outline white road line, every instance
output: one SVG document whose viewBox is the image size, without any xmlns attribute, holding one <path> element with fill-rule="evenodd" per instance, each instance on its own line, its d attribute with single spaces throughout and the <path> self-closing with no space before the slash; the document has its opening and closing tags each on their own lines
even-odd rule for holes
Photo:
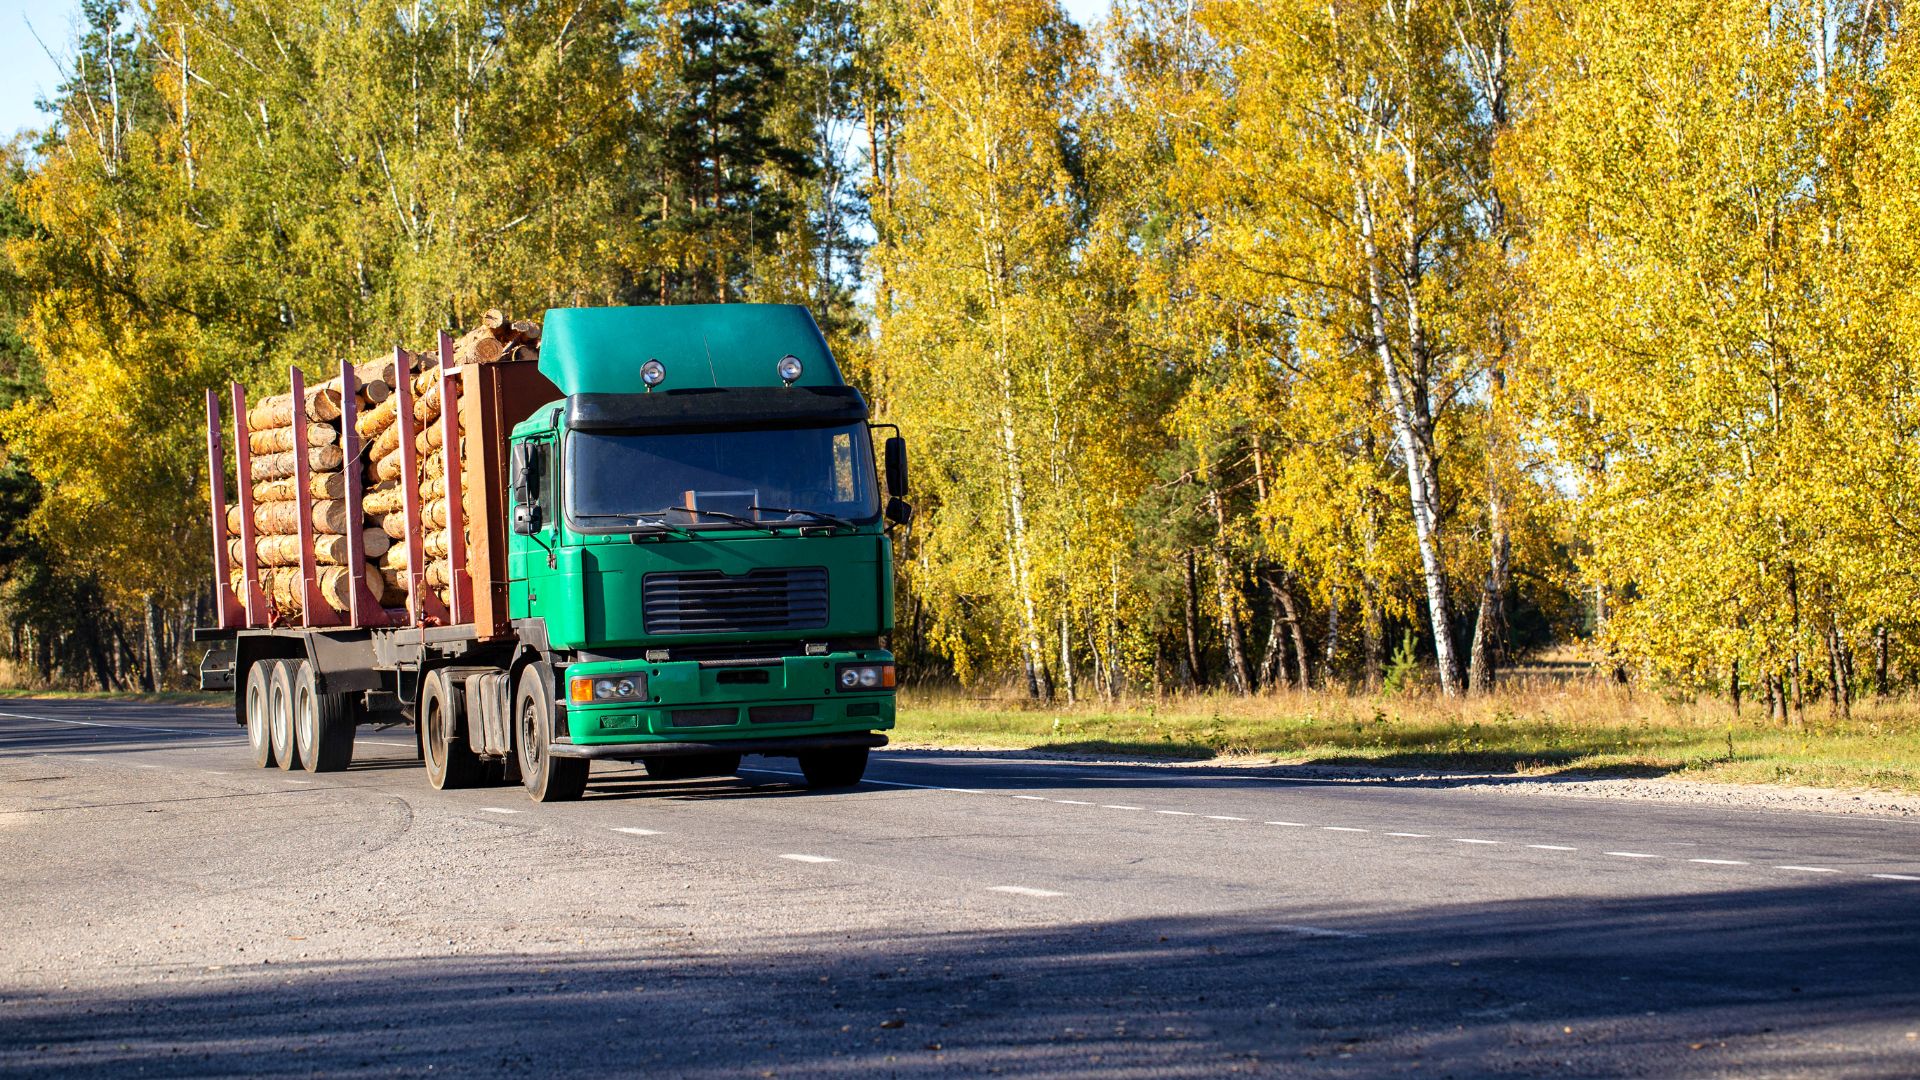
<svg viewBox="0 0 1920 1080">
<path fill-rule="evenodd" d="M 1656 859 L 1664 857 L 1657 854 L 1642 853 L 1625 851 L 1606 851 L 1602 853 L 1608 856 L 1639 859 Z"/>
<path fill-rule="evenodd" d="M 1042 898 L 1060 897 L 1067 894 L 1061 892 L 1020 886 L 1003 885 L 989 886 L 988 891 L 1024 896 Z"/>
<path fill-rule="evenodd" d="M 1556 851 L 1573 851 L 1578 849 L 1576 847 L 1560 845 L 1544 844 L 1528 844 L 1527 847 L 1534 849 Z"/>
<path fill-rule="evenodd" d="M 517 814 L 523 811 L 518 809 L 495 807 L 483 807 L 479 810 L 483 812 L 497 814 Z"/>
<path fill-rule="evenodd" d="M 1172 816 L 1197 816 L 1196 814 L 1189 812 L 1166 810 L 1156 810 L 1155 813 Z"/>
<path fill-rule="evenodd" d="M 637 827 L 613 827 L 612 831 L 630 835 L 641 836 L 645 836 L 660 835 L 660 831 Z"/>
<path fill-rule="evenodd" d="M 1086 801 L 1063 799 L 1055 799 L 1051 801 L 1061 804 L 1070 805 L 1091 806 L 1096 804 Z"/>
<path fill-rule="evenodd" d="M 1773 867 L 1777 869 L 1814 873 L 1839 873 L 1836 869 L 1830 868 L 1788 864 L 1790 865 L 1780 865 Z"/>
<path fill-rule="evenodd" d="M 0 712 L 0 717 L 30 720 L 78 726 L 158 733 L 184 734 L 204 736 L 221 737 L 222 732 L 196 729 L 179 729 L 90 721 L 83 721 L 8 712 Z M 236 725 L 233 737 L 243 737 L 244 733 Z"/>
<path fill-rule="evenodd" d="M 1695 858 L 1687 860 L 1692 863 L 1709 865 L 1730 866 L 1745 866 L 1751 864 L 1744 861 L 1707 858 Z"/>
<path fill-rule="evenodd" d="M 1370 831 L 1364 828 L 1333 826 L 1322 826 L 1321 829 L 1325 831 L 1337 831 L 1362 833 Z"/>
<path fill-rule="evenodd" d="M 1457 842 L 1465 844 L 1486 845 L 1498 845 L 1505 842 L 1484 839 L 1464 838 L 1451 838 L 1453 842 Z"/>
<path fill-rule="evenodd" d="M 1301 937 L 1347 939 L 1363 938 L 1369 935 L 1358 932 L 1295 924 L 1282 924 L 1272 927 L 1276 931 Z"/>
<path fill-rule="evenodd" d="M 1136 811 L 1144 809 L 1143 807 L 1115 804 L 1101 804 L 1103 808 L 1126 810 Z"/>
<path fill-rule="evenodd" d="M 291 784 L 304 785 L 311 784 L 312 781 L 301 779 L 286 779 L 285 782 Z"/>
<path fill-rule="evenodd" d="M 1903 881 L 1920 881 L 1920 876 L 1886 873 L 1878 873 L 1869 875 L 1877 879 Z"/>
<path fill-rule="evenodd" d="M 1289 821 L 1264 821 L 1265 824 L 1277 826 L 1307 828 L 1311 826 L 1306 823 L 1302 823 Z"/>
<path fill-rule="evenodd" d="M 1421 834 L 1406 832 L 1388 832 L 1383 835 L 1395 837 L 1412 838 L 1429 838 L 1431 834 Z"/>
<path fill-rule="evenodd" d="M 840 860 L 834 858 L 816 855 L 789 853 L 780 855 L 780 858 L 793 861 L 812 864 L 832 863 Z"/>
<path fill-rule="evenodd" d="M 1035 801 L 1047 801 L 1044 797 L 1032 795 L 1028 795 L 1016 794 L 1011 797 L 1017 799 Z"/>
<path fill-rule="evenodd" d="M 1221 815 L 1205 815 L 1210 820 L 1240 822 L 1248 821 L 1248 819 L 1240 817 Z"/>
<path fill-rule="evenodd" d="M 133 767 L 145 769 L 157 769 L 162 767 L 157 765 L 142 763 L 135 763 Z"/>
</svg>

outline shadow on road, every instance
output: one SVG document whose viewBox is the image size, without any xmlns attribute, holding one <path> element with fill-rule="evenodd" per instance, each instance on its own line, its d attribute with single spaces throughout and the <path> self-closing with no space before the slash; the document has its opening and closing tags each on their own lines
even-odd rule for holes
<svg viewBox="0 0 1920 1080">
<path fill-rule="evenodd" d="M 1009 902 L 1011 928 L 987 933 L 858 932 L 752 939 L 730 948 L 718 934 L 671 924 L 672 912 L 614 912 L 587 898 L 545 916 L 588 941 L 580 952 L 273 965 L 190 974 L 111 994 L 6 992 L 0 1007 L 0 1073 L 49 1077 L 144 1075 L 641 1073 L 678 1076 L 945 1075 L 993 1070 L 1032 1075 L 1262 1076 L 1308 1068 L 1325 1075 L 1746 1075 L 1798 1070 L 1910 1076 L 1920 1050 L 1907 1036 L 1920 1009 L 1920 919 L 1907 889 L 1825 886 L 1604 901 L 1574 897 L 1419 909 L 1376 916 L 1291 906 L 1283 880 L 1257 913 L 1020 928 L 1031 902 Z M 591 925 L 610 917 L 657 932 L 659 945 L 641 952 L 594 952 Z M 484 929 L 461 946 L 485 948 Z"/>
</svg>

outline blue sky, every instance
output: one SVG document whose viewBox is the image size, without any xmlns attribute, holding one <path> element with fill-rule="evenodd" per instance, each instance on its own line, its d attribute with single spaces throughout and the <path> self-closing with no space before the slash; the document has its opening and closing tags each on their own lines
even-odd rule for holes
<svg viewBox="0 0 1920 1080">
<path fill-rule="evenodd" d="M 58 68 L 39 42 L 43 41 L 64 62 L 75 33 L 77 4 L 71 0 L 0 0 L 0 40 L 13 42 L 4 64 L 0 64 L 0 142 L 22 129 L 42 124 L 45 118 L 33 108 L 35 99 L 50 94 L 59 81 Z M 1099 18 L 1108 10 L 1111 0 L 1061 0 L 1069 15 L 1084 25 Z"/>
</svg>

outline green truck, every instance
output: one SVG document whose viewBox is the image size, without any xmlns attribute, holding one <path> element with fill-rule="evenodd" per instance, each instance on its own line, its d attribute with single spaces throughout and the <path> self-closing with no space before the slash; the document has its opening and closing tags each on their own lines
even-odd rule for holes
<svg viewBox="0 0 1920 1080">
<path fill-rule="evenodd" d="M 310 505 L 324 486 L 306 472 L 310 448 L 298 445 L 303 604 L 276 607 L 258 586 L 244 391 L 232 387 L 235 510 L 229 514 L 220 401 L 207 396 L 218 625 L 197 632 L 216 643 L 202 669 L 202 685 L 232 690 L 256 765 L 322 771 L 346 768 L 360 724 L 411 722 L 429 781 L 437 789 L 519 781 L 536 802 L 580 798 L 594 760 L 643 761 L 650 776 L 674 779 L 733 774 L 744 754 L 795 757 L 811 788 L 855 785 L 894 721 L 892 529 L 909 521 L 904 441 L 871 422 L 866 400 L 845 382 L 810 313 L 796 305 L 727 305 L 553 309 L 546 314 L 535 357 L 457 364 L 446 334 L 430 371 L 447 453 L 439 523 L 452 539 L 441 590 L 423 574 L 429 513 L 410 448 L 428 443 L 405 396 L 421 377 L 399 379 L 399 446 L 407 452 L 403 542 L 411 552 L 406 606 L 395 609 L 358 581 L 344 604 L 326 600 L 314 551 L 332 508 Z M 356 437 L 354 365 L 341 364 L 344 412 L 337 422 L 345 455 L 346 544 L 361 533 L 365 448 Z M 292 401 L 308 401 L 304 374 L 294 369 Z M 403 372 L 423 364 L 402 352 Z"/>
</svg>

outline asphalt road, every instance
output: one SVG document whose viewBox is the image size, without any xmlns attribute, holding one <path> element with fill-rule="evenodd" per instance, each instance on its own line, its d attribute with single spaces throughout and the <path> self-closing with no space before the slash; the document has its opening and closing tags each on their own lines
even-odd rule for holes
<svg viewBox="0 0 1920 1080">
<path fill-rule="evenodd" d="M 353 770 L 324 775 L 254 770 L 226 711 L 86 702 L 0 701 L 0 1075 L 649 1074 L 684 1077 L 1023 1074 L 1061 1076 L 1920 1076 L 1920 825 L 1908 821 L 1490 792 L 1456 785 L 1311 782 L 1237 769 L 1050 763 L 980 754 L 880 753 L 858 791 L 805 793 L 790 761 L 751 758 L 739 779 L 650 782 L 639 767 L 601 766 L 584 803 L 535 806 L 513 788 L 441 793 L 428 789 L 406 729 L 362 733 Z"/>
</svg>

